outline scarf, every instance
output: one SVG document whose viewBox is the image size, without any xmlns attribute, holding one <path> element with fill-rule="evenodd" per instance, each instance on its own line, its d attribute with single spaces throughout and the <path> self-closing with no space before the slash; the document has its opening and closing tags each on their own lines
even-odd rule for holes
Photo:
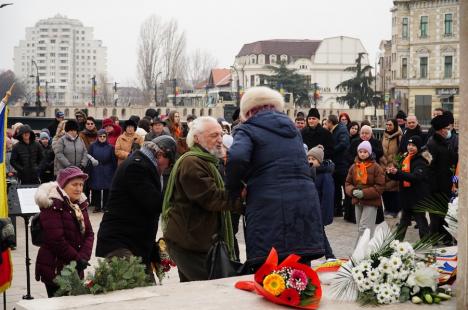
<svg viewBox="0 0 468 310">
<path fill-rule="evenodd" d="M 209 163 L 210 172 L 214 179 L 216 185 L 219 190 L 224 190 L 224 182 L 217 168 L 219 161 L 215 156 L 204 151 L 199 146 L 192 146 L 191 149 L 180 157 L 175 164 L 168 179 L 166 191 L 164 197 L 162 209 L 162 215 L 163 231 L 165 232 L 170 211 L 173 206 L 171 201 L 175 184 L 176 176 L 177 176 L 180 164 L 187 156 L 195 156 Z M 223 228 L 224 235 L 223 237 L 232 260 L 235 260 L 234 243 L 234 236 L 232 228 L 231 217 L 230 211 L 221 211 L 221 224 Z"/>
<path fill-rule="evenodd" d="M 365 161 L 363 162 L 358 160 L 355 164 L 355 178 L 358 185 L 363 185 L 367 184 L 368 177 L 367 168 L 371 166 L 374 163 L 371 161 Z"/>
<path fill-rule="evenodd" d="M 412 154 L 408 153 L 408 154 L 404 159 L 402 163 L 402 167 L 401 169 L 403 172 L 410 173 L 410 164 L 412 157 L 413 159 L 414 154 Z M 411 183 L 407 181 L 403 181 L 403 187 L 410 187 L 411 185 Z"/>
<path fill-rule="evenodd" d="M 175 139 L 180 138 L 182 135 L 182 131 L 180 127 L 181 126 L 179 126 L 175 124 L 172 127 L 173 134 Z"/>
</svg>

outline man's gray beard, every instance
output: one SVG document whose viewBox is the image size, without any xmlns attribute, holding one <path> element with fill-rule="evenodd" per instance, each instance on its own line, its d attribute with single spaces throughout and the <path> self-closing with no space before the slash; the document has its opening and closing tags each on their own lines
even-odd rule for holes
<svg viewBox="0 0 468 310">
<path fill-rule="evenodd" d="M 218 158 L 222 159 L 224 155 L 223 154 L 222 149 L 218 149 L 215 147 L 211 149 L 210 149 L 203 144 L 205 144 L 204 141 L 199 141 L 198 143 L 206 150 L 212 155 Z"/>
</svg>

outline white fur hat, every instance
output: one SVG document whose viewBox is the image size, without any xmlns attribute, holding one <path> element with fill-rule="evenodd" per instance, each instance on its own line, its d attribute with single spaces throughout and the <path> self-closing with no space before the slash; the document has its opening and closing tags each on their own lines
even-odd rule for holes
<svg viewBox="0 0 468 310">
<path fill-rule="evenodd" d="M 284 100 L 282 95 L 277 91 L 267 87 L 261 86 L 263 87 L 253 87 L 246 91 L 242 97 L 240 104 L 240 114 L 241 118 L 246 119 L 246 114 L 254 108 L 259 107 L 266 105 L 270 105 L 274 106 L 277 111 L 282 112 L 284 107 Z"/>
</svg>

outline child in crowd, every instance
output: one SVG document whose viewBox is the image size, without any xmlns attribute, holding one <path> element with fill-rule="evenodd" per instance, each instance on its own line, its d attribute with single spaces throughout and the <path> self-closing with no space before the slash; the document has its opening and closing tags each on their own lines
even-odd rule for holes
<svg viewBox="0 0 468 310">
<path fill-rule="evenodd" d="M 349 170 L 345 184 L 345 188 L 346 194 L 352 197 L 352 204 L 355 205 L 356 222 L 358 225 L 358 240 L 367 228 L 369 228 L 372 236 L 374 232 L 377 213 L 377 209 L 382 205 L 382 194 L 384 190 L 385 182 L 385 174 L 383 170 L 372 157 L 372 148 L 369 141 L 362 141 L 357 148 L 357 156 L 354 163 Z"/>
<path fill-rule="evenodd" d="M 399 226 L 400 233 L 398 237 L 402 242 L 406 233 L 407 227 L 411 225 L 411 220 L 413 217 L 418 226 L 420 239 L 430 234 L 426 214 L 422 212 L 414 212 L 413 209 L 418 203 L 430 195 L 430 188 L 428 172 L 429 166 L 432 160 L 431 154 L 426 150 L 422 150 L 423 142 L 419 136 L 415 135 L 408 139 L 407 150 L 400 169 L 393 167 L 387 168 L 387 175 L 392 179 L 400 181 L 400 193 L 402 209 L 402 214 Z"/>
<path fill-rule="evenodd" d="M 334 169 L 334 163 L 330 160 L 324 160 L 324 151 L 323 146 L 319 145 L 310 149 L 307 154 L 309 163 L 311 167 L 311 170 L 315 170 L 315 177 L 314 179 L 320 202 L 322 214 L 322 222 L 324 227 L 332 223 L 334 210 L 334 181 L 332 176 Z M 332 249 L 330 245 L 324 229 L 323 231 L 325 254 L 326 259 L 335 259 Z"/>
</svg>

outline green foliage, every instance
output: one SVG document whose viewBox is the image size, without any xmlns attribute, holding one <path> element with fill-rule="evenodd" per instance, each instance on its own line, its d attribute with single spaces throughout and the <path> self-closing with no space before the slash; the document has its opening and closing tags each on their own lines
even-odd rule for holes
<svg viewBox="0 0 468 310">
<path fill-rule="evenodd" d="M 112 291 L 126 289 L 151 285 L 148 275 L 145 272 L 145 266 L 141 262 L 141 258 L 133 256 L 127 259 L 115 257 L 109 260 L 100 260 L 93 276 L 88 276 L 88 280 L 92 282 L 92 286 L 90 288 L 91 293 L 94 294 L 106 293 Z"/>
<path fill-rule="evenodd" d="M 400 294 L 400 299 L 399 299 L 401 303 L 408 301 L 411 297 L 410 292 L 410 288 L 405 286 L 404 285 L 401 289 Z"/>
<path fill-rule="evenodd" d="M 362 66 L 362 58 L 365 53 L 359 53 L 356 62 L 356 66 L 346 68 L 344 71 L 348 71 L 355 72 L 356 76 L 350 79 L 344 81 L 337 85 L 335 89 L 339 90 L 343 89 L 348 93 L 344 96 L 337 97 L 337 101 L 341 103 L 346 103 L 352 108 L 356 106 L 359 107 L 360 102 L 364 102 L 368 105 L 371 104 L 374 96 L 374 92 L 371 86 L 373 79 L 371 71 L 372 67 L 369 65 Z"/>
<path fill-rule="evenodd" d="M 72 261 L 70 264 L 65 266 L 62 270 L 60 274 L 54 279 L 54 283 L 58 285 L 59 287 L 58 291 L 55 294 L 56 297 L 65 296 L 74 296 L 86 294 L 89 294 L 89 289 L 83 285 L 83 281 L 80 278 L 76 269 L 76 262 Z"/>
<path fill-rule="evenodd" d="M 361 306 L 378 306 L 380 305 L 378 302 L 376 295 L 373 291 L 374 290 L 370 290 L 363 292 L 359 292 L 358 295 L 357 301 L 360 305 Z"/>
<path fill-rule="evenodd" d="M 99 260 L 94 274 L 88 274 L 87 281 L 81 280 L 76 270 L 76 262 L 73 261 L 68 265 L 63 268 L 61 274 L 56 277 L 53 281 L 60 287 L 55 296 L 73 296 L 87 294 L 98 294 L 105 293 L 117 290 L 148 286 L 152 284 L 148 276 L 145 272 L 145 267 L 141 262 L 141 258 L 133 256 L 127 259 L 115 257 L 109 260 Z"/>
<path fill-rule="evenodd" d="M 306 79 L 303 75 L 296 73 L 296 69 L 288 69 L 285 62 L 283 60 L 278 67 L 270 65 L 265 67 L 275 73 L 272 75 L 260 75 L 260 78 L 265 80 L 267 82 L 265 84 L 273 89 L 279 90 L 283 89 L 287 92 L 292 93 L 294 98 L 294 102 L 300 105 L 310 107 L 310 102 L 308 92 L 310 86 Z"/>
</svg>

